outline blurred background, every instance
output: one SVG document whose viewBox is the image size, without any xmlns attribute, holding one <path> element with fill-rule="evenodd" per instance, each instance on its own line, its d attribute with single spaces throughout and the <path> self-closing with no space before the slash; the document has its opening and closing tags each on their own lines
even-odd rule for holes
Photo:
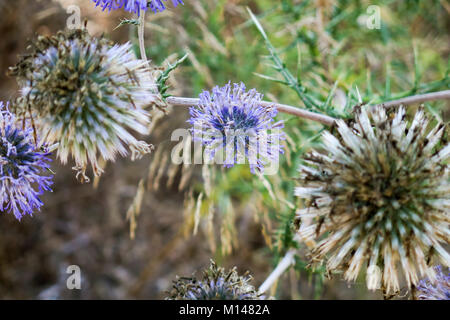
<svg viewBox="0 0 450 320">
<path fill-rule="evenodd" d="M 284 115 L 288 137 L 279 175 L 260 179 L 251 175 L 247 166 L 241 165 L 229 170 L 199 165 L 178 166 L 171 163 L 170 155 L 175 143 L 170 141 L 170 135 L 176 128 L 187 128 L 188 110 L 183 107 L 167 107 L 167 115 L 156 111 L 151 135 L 143 138 L 157 147 L 152 154 L 136 162 L 123 158 L 107 165 L 105 175 L 91 184 L 79 184 L 70 165 L 62 166 L 55 160 L 51 169 L 56 172 L 53 193 L 45 194 L 43 210 L 18 222 L 9 214 L 0 214 L 0 299 L 163 299 L 176 276 L 189 276 L 207 267 L 211 258 L 226 268 L 237 267 L 240 274 L 250 270 L 254 277 L 253 285 L 259 286 L 291 245 L 295 227 L 295 211 L 300 205 L 293 194 L 300 156 L 318 143 L 321 125 Z M 246 8 L 250 8 L 259 19 L 284 66 L 302 86 L 321 101 L 330 100 L 329 114 L 347 114 L 356 100 L 356 89 L 366 102 L 379 102 L 416 93 L 448 89 L 450 5 L 446 0 L 381 1 L 287 0 L 185 0 L 185 5 L 175 8 L 169 3 L 166 12 L 147 15 L 146 32 L 147 55 L 161 69 L 188 53 L 188 57 L 171 75 L 169 93 L 194 98 L 204 89 L 240 81 L 264 94 L 266 99 L 303 107 L 297 91 L 282 82 L 282 75 L 272 67 L 267 44 L 251 20 Z M 28 41 L 38 35 L 50 35 L 65 28 L 71 13 L 65 12 L 70 5 L 78 6 L 91 34 L 106 36 L 119 43 L 136 40 L 136 27 L 128 24 L 115 29 L 123 18 L 131 19 L 131 15 L 121 10 L 103 13 L 91 0 L 0 0 L 0 100 L 12 100 L 19 94 L 15 80 L 6 76 L 7 68 L 18 62 L 18 56 L 26 51 Z M 380 299 L 382 294 L 367 292 L 364 277 L 349 285 L 338 275 L 328 279 L 322 269 L 309 269 L 306 250 L 300 246 L 296 265 L 281 278 L 271 294 L 280 299 Z M 68 265 L 79 265 L 82 276 L 82 290 L 67 290 Z M 447 101 L 425 104 L 426 109 L 441 121 L 447 121 L 450 109 Z M 368 6 L 376 6 L 381 18 L 379 28 L 369 28 L 371 13 Z"/>
</svg>

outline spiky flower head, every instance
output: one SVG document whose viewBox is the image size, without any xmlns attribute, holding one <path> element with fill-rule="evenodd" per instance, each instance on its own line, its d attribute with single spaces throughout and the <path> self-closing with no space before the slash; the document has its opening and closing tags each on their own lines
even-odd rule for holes
<svg viewBox="0 0 450 320">
<path fill-rule="evenodd" d="M 405 110 L 402 106 L 395 113 L 387 114 L 383 107 L 378 107 L 371 113 L 364 109 L 357 113 L 354 124 L 350 125 L 341 120 L 337 121 L 337 137 L 327 131 L 323 136 L 324 148 L 330 153 L 327 155 L 312 151 L 305 159 L 305 165 L 301 165 L 301 187 L 296 188 L 296 195 L 309 201 L 309 207 L 298 212 L 302 224 L 299 231 L 301 237 L 312 247 L 313 261 L 321 261 L 326 257 L 328 271 L 344 270 L 346 279 L 354 281 L 365 263 L 367 267 L 367 287 L 373 290 L 381 286 L 388 293 L 395 293 L 400 289 L 398 271 L 400 267 L 408 286 L 417 285 L 419 274 L 425 274 L 434 280 L 435 272 L 427 263 L 434 258 L 438 258 L 446 265 L 450 265 L 450 257 L 441 244 L 449 242 L 449 227 L 450 187 L 447 161 L 450 153 L 450 147 L 444 137 L 445 126 L 440 124 L 428 130 L 429 121 L 421 108 L 410 124 L 405 118 Z"/>
<path fill-rule="evenodd" d="M 154 13 L 163 12 L 166 8 L 166 4 L 167 0 L 92 0 L 96 5 L 101 7 L 103 11 L 107 9 L 110 11 L 113 10 L 123 9 L 123 10 L 137 14 L 139 16 L 141 11 L 146 11 L 149 7 Z M 174 6 L 176 7 L 180 4 L 184 4 L 182 0 L 171 0 Z"/>
<path fill-rule="evenodd" d="M 200 100 L 198 105 L 190 108 L 191 118 L 187 121 L 193 126 L 191 130 L 195 141 L 199 141 L 205 146 L 207 155 L 212 159 L 218 151 L 223 151 L 224 157 L 224 167 L 232 167 L 236 164 L 244 163 L 247 158 L 252 172 L 264 170 L 264 166 L 271 161 L 277 161 L 280 153 L 283 153 L 283 148 L 280 142 L 284 137 L 282 121 L 275 122 L 274 118 L 277 114 L 276 108 L 261 106 L 263 96 L 254 89 L 247 91 L 243 83 L 233 85 L 229 83 L 223 87 L 216 86 L 211 92 L 205 91 L 199 95 Z"/>
<path fill-rule="evenodd" d="M 16 120 L 15 116 L 8 110 L 8 104 L 0 103 L 0 212 L 4 212 L 13 213 L 16 219 L 20 220 L 25 215 L 31 215 L 35 210 L 39 210 L 43 204 L 39 197 L 46 191 L 51 191 L 50 187 L 52 183 L 52 176 L 44 175 L 49 169 L 49 154 L 45 150 L 37 149 L 33 135 L 32 127 L 23 129 Z"/>
<path fill-rule="evenodd" d="M 264 297 L 257 293 L 256 289 L 250 283 L 253 278 L 246 273 L 244 276 L 239 276 L 235 268 L 227 271 L 223 268 L 216 265 L 212 260 L 209 268 L 203 271 L 203 277 L 199 280 L 193 277 L 185 277 L 179 278 L 174 282 L 173 287 L 167 299 L 172 300 L 262 300 Z"/>
<path fill-rule="evenodd" d="M 418 298 L 422 300 L 450 300 L 450 274 L 447 270 L 447 274 L 443 271 L 441 266 L 436 266 L 435 269 L 436 273 L 436 277 L 434 281 L 430 281 L 429 279 L 421 280 L 417 288 L 418 292 Z"/>
<path fill-rule="evenodd" d="M 80 177 L 86 181 L 85 170 L 89 163 L 92 167 L 95 175 L 101 175 L 102 169 L 98 159 L 105 161 L 114 160 L 117 153 L 125 157 L 128 147 L 132 152 L 132 159 L 150 151 L 151 146 L 144 142 L 138 140 L 130 133 L 129 128 L 141 134 L 147 134 L 150 120 L 149 113 L 145 108 L 155 101 L 157 89 L 147 62 L 135 58 L 131 44 L 113 45 L 106 39 L 92 37 L 84 30 L 60 32 L 54 37 L 40 37 L 31 45 L 32 53 L 24 56 L 17 66 L 11 69 L 11 73 L 16 76 L 22 88 L 22 96 L 18 101 L 18 112 L 22 115 L 28 115 L 35 119 L 44 143 L 50 144 L 59 143 L 57 155 L 63 163 L 67 162 L 70 155 L 74 160 Z"/>
</svg>

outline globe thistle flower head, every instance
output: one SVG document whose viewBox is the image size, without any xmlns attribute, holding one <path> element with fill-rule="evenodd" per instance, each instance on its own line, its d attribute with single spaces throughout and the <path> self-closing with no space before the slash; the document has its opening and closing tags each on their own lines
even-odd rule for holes
<svg viewBox="0 0 450 320">
<path fill-rule="evenodd" d="M 179 278 L 174 282 L 172 291 L 169 294 L 168 300 L 260 300 L 265 298 L 256 292 L 256 288 L 249 284 L 253 277 L 247 275 L 239 276 L 235 268 L 226 272 L 224 268 L 219 267 L 211 260 L 210 267 L 203 272 L 203 276 L 201 280 L 194 278 Z"/>
<path fill-rule="evenodd" d="M 441 266 L 436 266 L 435 269 L 436 273 L 436 277 L 434 281 L 430 281 L 429 279 L 421 280 L 417 288 L 418 292 L 418 298 L 422 300 L 450 300 L 450 274 L 447 270 L 447 274 L 443 271 Z"/>
<path fill-rule="evenodd" d="M 283 121 L 273 122 L 278 110 L 273 107 L 265 107 L 261 106 L 262 95 L 254 89 L 247 91 L 243 83 L 233 85 L 229 83 L 223 87 L 216 86 L 211 92 L 205 91 L 199 95 L 200 100 L 198 105 L 190 108 L 191 118 L 187 121 L 193 126 L 191 130 L 195 141 L 199 141 L 205 146 L 205 150 L 210 159 L 214 157 L 219 150 L 225 153 L 224 167 L 231 167 L 239 163 L 244 163 L 247 158 L 252 174 L 256 171 L 263 171 L 266 164 L 271 161 L 277 161 L 280 153 L 283 153 L 283 147 L 280 143 L 285 137 L 282 131 Z"/>
<path fill-rule="evenodd" d="M 364 109 L 357 113 L 354 125 L 350 125 L 341 120 L 337 121 L 337 136 L 327 132 L 323 135 L 325 149 L 329 151 L 327 155 L 316 152 L 309 153 L 300 169 L 301 173 L 300 181 L 302 185 L 295 190 L 298 196 L 307 200 L 307 208 L 298 211 L 302 223 L 299 231 L 300 235 L 311 247 L 314 261 L 327 260 L 328 271 L 344 270 L 345 279 L 354 281 L 365 263 L 367 267 L 367 288 L 374 290 L 382 286 L 387 293 L 398 292 L 400 288 L 398 271 L 400 267 L 409 287 L 418 283 L 418 276 L 424 274 L 434 279 L 435 271 L 427 265 L 429 261 L 436 258 L 446 265 L 450 265 L 450 257 L 442 245 L 449 242 L 449 172 L 447 162 L 450 152 L 450 148 L 444 137 L 445 126 L 440 124 L 428 130 L 430 122 L 420 108 L 410 125 L 405 118 L 405 110 L 402 106 L 395 113 L 388 115 L 383 107 L 379 107 L 370 113 Z"/>
<path fill-rule="evenodd" d="M 31 215 L 35 210 L 39 210 L 43 204 L 39 197 L 46 191 L 51 191 L 52 177 L 43 175 L 44 171 L 49 170 L 49 154 L 44 150 L 37 150 L 33 135 L 33 130 L 30 128 L 22 129 L 18 124 L 15 117 L 8 109 L 8 103 L 5 107 L 4 102 L 0 102 L 0 212 L 6 212 L 14 214 L 15 218 L 19 220 L 25 215 Z"/>
<path fill-rule="evenodd" d="M 124 156 L 128 153 L 126 146 L 131 150 L 133 159 L 151 151 L 151 146 L 134 138 L 129 128 L 140 134 L 147 134 L 150 120 L 149 113 L 145 108 L 157 99 L 157 89 L 147 62 L 136 59 L 129 43 L 121 45 L 112 45 L 107 39 L 91 37 L 85 30 L 67 32 L 61 32 L 52 37 L 40 37 L 32 45 L 32 53 L 24 57 L 17 66 L 11 69 L 11 73 L 16 76 L 22 88 L 22 96 L 18 101 L 18 110 L 22 115 L 31 114 L 36 120 L 43 142 L 49 144 L 59 143 L 57 154 L 63 163 L 67 162 L 70 155 L 75 160 L 75 167 L 82 179 L 89 180 L 84 173 L 90 163 L 96 176 L 103 172 L 99 159 L 106 161 L 114 160 L 117 154 Z"/>
<path fill-rule="evenodd" d="M 122 9 L 128 12 L 134 13 L 140 16 L 141 11 L 145 11 L 149 8 L 155 13 L 161 12 L 167 9 L 165 3 L 168 0 L 91 0 L 95 3 L 96 7 L 101 7 L 104 12 L 107 8 L 108 11 Z M 173 5 L 176 7 L 180 4 L 184 4 L 182 0 L 172 0 Z"/>
</svg>

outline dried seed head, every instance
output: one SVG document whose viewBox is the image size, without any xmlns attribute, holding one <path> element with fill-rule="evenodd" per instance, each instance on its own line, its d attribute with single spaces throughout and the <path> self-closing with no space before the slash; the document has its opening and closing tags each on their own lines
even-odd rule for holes
<svg viewBox="0 0 450 320">
<path fill-rule="evenodd" d="M 200 281 L 195 278 L 179 278 L 174 282 L 173 287 L 167 299 L 172 300 L 259 300 L 265 298 L 258 294 L 255 288 L 249 284 L 253 277 L 247 275 L 239 276 L 235 268 L 229 271 L 225 271 L 225 269 L 217 266 L 212 260 L 210 267 L 203 272 L 203 277 Z"/>
<path fill-rule="evenodd" d="M 364 109 L 357 114 L 355 123 L 350 126 L 342 120 L 337 121 L 338 138 L 327 131 L 324 135 L 324 148 L 329 151 L 328 155 L 313 152 L 305 158 L 305 164 L 301 166 L 301 187 L 296 188 L 296 195 L 309 201 L 309 207 L 297 212 L 302 221 L 299 233 L 304 240 L 315 240 L 312 256 L 320 262 L 326 257 L 328 271 L 345 270 L 345 279 L 355 281 L 363 265 L 367 263 L 367 286 L 373 290 L 382 286 L 388 293 L 397 292 L 400 288 L 397 268 L 401 268 L 408 286 L 417 285 L 419 275 L 426 275 L 433 279 L 435 274 L 429 263 L 432 258 L 437 258 L 446 265 L 450 265 L 450 257 L 441 244 L 449 241 L 449 216 L 450 198 L 449 169 L 446 163 L 450 154 L 450 147 L 443 138 L 445 127 L 439 124 L 428 131 L 429 122 L 422 109 L 417 112 L 411 125 L 405 119 L 405 111 L 402 106 L 390 118 L 383 108 L 378 108 L 371 113 Z"/>
<path fill-rule="evenodd" d="M 22 96 L 17 102 L 18 108 L 17 112 L 22 116 L 34 119 L 44 142 L 50 144 L 59 143 L 57 155 L 65 164 L 70 156 L 75 160 L 75 166 L 82 178 L 89 163 L 92 167 L 95 175 L 100 175 L 102 171 L 98 161 L 100 157 L 104 160 L 114 160 L 117 153 L 123 156 L 127 154 L 127 146 L 131 151 L 133 157 L 150 152 L 151 146 L 135 138 L 128 130 L 132 129 L 141 134 L 148 134 L 149 114 L 144 108 L 153 103 L 157 97 L 157 89 L 149 68 L 147 62 L 136 59 L 129 43 L 122 45 L 112 45 L 107 39 L 91 37 L 86 30 L 61 32 L 51 37 L 39 37 L 31 46 L 31 54 L 26 55 L 9 73 L 15 75 L 22 88 Z"/>
</svg>

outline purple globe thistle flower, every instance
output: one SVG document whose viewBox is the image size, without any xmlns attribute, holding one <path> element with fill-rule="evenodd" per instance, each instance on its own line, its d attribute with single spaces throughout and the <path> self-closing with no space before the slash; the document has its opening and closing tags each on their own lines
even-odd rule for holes
<svg viewBox="0 0 450 320">
<path fill-rule="evenodd" d="M 418 298 L 422 300 L 450 300 L 450 273 L 445 274 L 442 270 L 442 266 L 435 266 L 436 276 L 435 281 L 430 281 L 429 279 L 421 280 L 417 288 L 419 292 Z"/>
<path fill-rule="evenodd" d="M 101 7 L 103 11 L 107 9 L 110 11 L 113 10 L 123 9 L 126 11 L 134 13 L 139 16 L 141 11 L 146 11 L 149 7 L 154 13 L 163 12 L 166 8 L 165 3 L 167 0 L 114 0 L 92 0 L 96 5 Z M 182 0 L 172 0 L 173 5 L 176 7 L 180 4 L 184 4 Z"/>
<path fill-rule="evenodd" d="M 233 85 L 229 83 L 221 88 L 217 86 L 211 92 L 205 91 L 199 95 L 200 100 L 198 105 L 190 108 L 191 119 L 187 121 L 194 126 L 191 130 L 195 141 L 200 141 L 205 147 L 206 154 L 211 158 L 215 157 L 217 151 L 224 151 L 226 159 L 224 163 L 224 167 L 232 167 L 236 164 L 245 162 L 246 157 L 249 161 L 252 174 L 256 170 L 263 171 L 265 165 L 271 161 L 277 161 L 279 156 L 283 151 L 280 141 L 284 139 L 284 134 L 280 129 L 284 127 L 282 121 L 274 123 L 274 119 L 277 114 L 276 107 L 263 107 L 261 103 L 263 95 L 259 93 L 254 89 L 247 91 L 243 83 Z"/>
<path fill-rule="evenodd" d="M 43 204 L 39 197 L 46 191 L 51 191 L 50 186 L 52 183 L 52 176 L 43 176 L 42 172 L 48 170 L 50 159 L 47 157 L 49 153 L 37 150 L 33 136 L 33 131 L 31 128 L 23 129 L 19 127 L 14 115 L 8 109 L 8 103 L 5 107 L 2 101 L 0 103 L 0 212 L 4 212 L 13 213 L 15 217 L 19 220 L 26 214 L 31 215 L 36 208 L 38 211 Z"/>
</svg>

